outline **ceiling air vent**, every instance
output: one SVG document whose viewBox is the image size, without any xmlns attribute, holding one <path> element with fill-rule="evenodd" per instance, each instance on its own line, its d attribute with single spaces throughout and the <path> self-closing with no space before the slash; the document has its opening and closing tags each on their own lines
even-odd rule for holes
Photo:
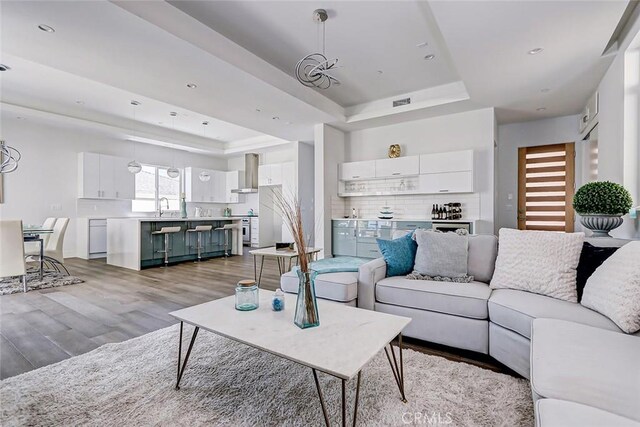
<svg viewBox="0 0 640 427">
<path fill-rule="evenodd" d="M 401 99 L 393 101 L 393 107 L 395 107 L 407 105 L 411 103 L 411 98 L 403 98 L 405 99 Z"/>
</svg>

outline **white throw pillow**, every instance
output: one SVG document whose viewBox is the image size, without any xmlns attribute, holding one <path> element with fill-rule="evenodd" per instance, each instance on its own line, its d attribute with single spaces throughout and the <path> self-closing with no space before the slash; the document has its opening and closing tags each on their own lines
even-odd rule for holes
<svg viewBox="0 0 640 427">
<path fill-rule="evenodd" d="M 586 307 L 590 308 L 608 317 L 624 331 L 628 333 L 634 333 L 640 330 L 640 241 L 634 241 L 626 244 L 609 257 L 589 278 L 586 283 L 581 303 Z"/>
<path fill-rule="evenodd" d="M 499 232 L 498 255 L 496 261 L 494 274 L 490 284 L 491 289 L 507 288 L 526 291 L 572 302 L 577 302 L 577 293 L 576 284 L 577 268 L 584 240 L 584 233 L 563 233 L 544 231 L 526 231 L 502 228 Z"/>
</svg>

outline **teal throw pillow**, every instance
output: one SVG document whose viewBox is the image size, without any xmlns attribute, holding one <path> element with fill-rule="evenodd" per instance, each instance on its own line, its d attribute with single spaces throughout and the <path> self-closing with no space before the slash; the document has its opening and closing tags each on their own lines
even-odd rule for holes
<svg viewBox="0 0 640 427">
<path fill-rule="evenodd" d="M 413 239 L 413 233 L 410 233 L 403 237 L 391 240 L 375 239 L 387 265 L 386 273 L 387 277 L 396 276 L 403 276 L 412 272 L 414 265 L 418 245 Z"/>
</svg>

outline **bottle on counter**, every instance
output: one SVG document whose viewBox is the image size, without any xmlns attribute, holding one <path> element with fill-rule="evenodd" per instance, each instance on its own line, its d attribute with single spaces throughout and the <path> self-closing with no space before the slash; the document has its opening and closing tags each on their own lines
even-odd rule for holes
<svg viewBox="0 0 640 427">
<path fill-rule="evenodd" d="M 435 204 L 432 204 L 431 217 L 431 219 L 435 219 L 436 215 Z"/>
<path fill-rule="evenodd" d="M 356 208 L 352 208 L 352 213 L 351 217 L 354 219 L 358 218 L 357 217 L 357 213 Z"/>
<path fill-rule="evenodd" d="M 180 198 L 180 214 L 181 218 L 187 218 L 187 214 L 186 201 L 185 193 L 181 193 Z"/>
</svg>

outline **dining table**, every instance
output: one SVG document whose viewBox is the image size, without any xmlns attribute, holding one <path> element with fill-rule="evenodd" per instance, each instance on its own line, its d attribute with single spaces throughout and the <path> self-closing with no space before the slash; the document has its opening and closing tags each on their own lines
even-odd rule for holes
<svg viewBox="0 0 640 427">
<path fill-rule="evenodd" d="M 39 277 L 41 282 L 43 280 L 44 262 L 44 240 L 43 235 L 53 233 L 53 229 L 48 228 L 38 225 L 24 225 L 23 228 L 23 242 L 39 242 Z"/>
</svg>

